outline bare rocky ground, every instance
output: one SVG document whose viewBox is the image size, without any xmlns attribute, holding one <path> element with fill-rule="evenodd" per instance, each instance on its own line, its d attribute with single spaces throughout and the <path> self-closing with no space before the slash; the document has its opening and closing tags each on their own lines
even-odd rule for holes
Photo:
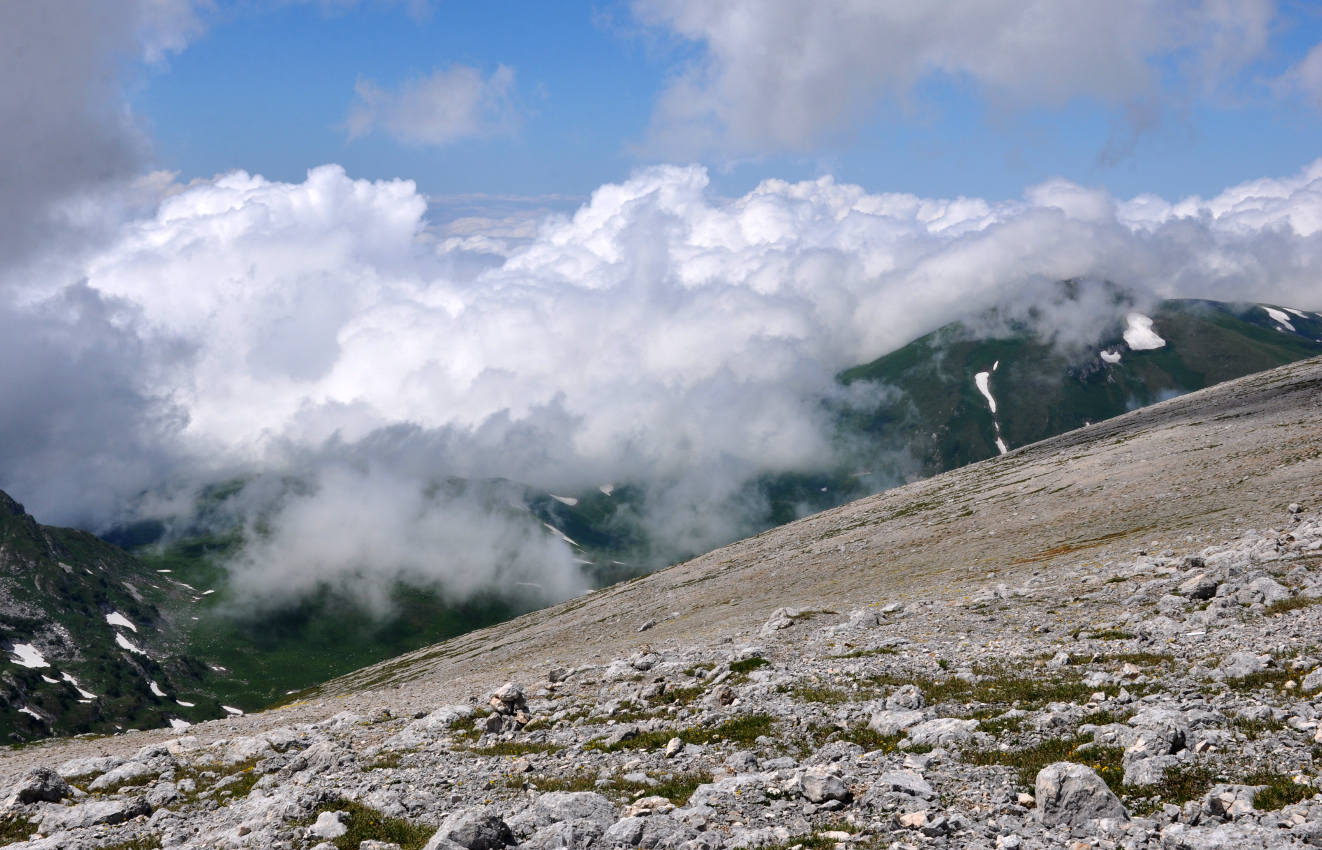
<svg viewBox="0 0 1322 850">
<path fill-rule="evenodd" d="M 1315 360 L 1219 386 L 794 523 L 649 576 L 351 674 L 280 710 L 172 730 L 47 742 L 0 754 L 0 782 L 8 789 L 1 838 L 27 848 L 270 847 L 586 848 L 1079 847 L 1237 848 L 1322 846 L 1322 735 L 1322 361 Z"/>
</svg>

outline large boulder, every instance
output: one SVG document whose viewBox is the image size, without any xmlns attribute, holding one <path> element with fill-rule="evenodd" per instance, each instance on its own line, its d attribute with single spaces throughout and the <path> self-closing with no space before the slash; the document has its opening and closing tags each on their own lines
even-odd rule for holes
<svg viewBox="0 0 1322 850">
<path fill-rule="evenodd" d="M 1035 784 L 1035 795 L 1037 803 L 1037 817 L 1042 824 L 1048 826 L 1083 826 L 1101 818 L 1128 819 L 1128 813 L 1118 798 L 1095 771 L 1084 765 L 1067 762 L 1056 762 L 1038 772 Z"/>
<path fill-rule="evenodd" d="M 469 808 L 452 813 L 443 820 L 433 839 L 441 838 L 470 850 L 497 850 L 515 843 L 515 838 L 509 826 L 499 817 L 480 808 Z"/>
<path fill-rule="evenodd" d="M 616 808 L 606 797 L 593 792 L 549 792 L 540 795 L 526 808 L 509 818 L 508 825 L 515 835 L 529 838 L 538 831 L 555 824 L 571 822 L 591 825 L 598 837 L 616 821 Z"/>
<path fill-rule="evenodd" d="M 29 772 L 26 776 L 9 789 L 4 806 L 5 809 L 16 805 L 25 805 L 37 802 L 57 802 L 72 795 L 73 791 L 67 783 L 56 771 L 46 767 L 38 767 Z"/>
<path fill-rule="evenodd" d="M 796 778 L 796 790 L 811 803 L 822 803 L 833 800 L 847 802 L 852 798 L 844 779 L 829 767 L 820 765 L 809 768 Z"/>
<path fill-rule="evenodd" d="M 936 747 L 962 743 L 970 739 L 979 724 L 976 719 L 938 718 L 915 725 L 908 729 L 908 740 L 911 746 L 925 746 Z"/>
<path fill-rule="evenodd" d="M 48 834 L 59 831 L 84 828 L 103 824 L 110 825 L 121 823 L 140 816 L 150 815 L 152 811 L 151 806 L 144 797 L 135 797 L 88 802 L 67 808 L 49 807 L 40 819 L 40 831 Z"/>
</svg>

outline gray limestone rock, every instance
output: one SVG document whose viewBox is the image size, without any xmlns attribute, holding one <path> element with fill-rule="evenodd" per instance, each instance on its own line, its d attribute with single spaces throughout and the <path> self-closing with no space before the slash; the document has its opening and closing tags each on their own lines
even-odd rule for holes
<svg viewBox="0 0 1322 850">
<path fill-rule="evenodd" d="M 1233 653 L 1223 661 L 1216 671 L 1219 678 L 1239 678 L 1263 671 L 1268 667 L 1270 656 L 1256 654 L 1251 652 L 1240 651 Z"/>
<path fill-rule="evenodd" d="M 1128 813 L 1118 798 L 1095 771 L 1084 765 L 1067 762 L 1056 762 L 1038 772 L 1035 783 L 1038 821 L 1046 826 L 1082 826 L 1100 818 L 1128 819 Z"/>
<path fill-rule="evenodd" d="M 898 792 L 925 799 L 931 799 L 936 796 L 932 787 L 923 776 L 915 772 L 909 771 L 893 771 L 882 774 L 874 783 L 873 787 L 883 791 Z"/>
<path fill-rule="evenodd" d="M 349 830 L 344 822 L 345 812 L 339 811 L 332 812 L 322 812 L 314 823 L 308 827 L 308 835 L 314 837 L 328 840 L 337 838 L 343 835 Z"/>
<path fill-rule="evenodd" d="M 797 791 L 806 799 L 814 803 L 821 803 L 831 800 L 847 802 L 852 796 L 843 778 L 827 766 L 815 766 L 807 769 L 796 780 Z"/>
<path fill-rule="evenodd" d="M 76 829 L 105 824 L 117 824 L 137 817 L 151 814 L 151 806 L 144 797 L 127 798 L 91 801 L 65 808 L 47 808 L 40 820 L 40 830 L 47 834 L 59 831 Z"/>
<path fill-rule="evenodd" d="M 868 723 L 868 727 L 879 734 L 885 736 L 891 736 L 917 725 L 926 719 L 924 712 L 916 710 L 903 710 L 899 711 L 888 710 L 874 713 Z"/>
<path fill-rule="evenodd" d="M 25 805 L 38 802 L 57 802 L 73 794 L 73 790 L 57 772 L 47 767 L 38 767 L 29 772 L 26 776 L 8 790 L 4 808 L 9 808 L 15 805 Z"/>
<path fill-rule="evenodd" d="M 1178 592 L 1192 600 L 1209 600 L 1216 595 L 1217 588 L 1220 583 L 1217 579 L 1204 572 L 1200 572 L 1179 584 Z"/>
<path fill-rule="evenodd" d="M 616 819 L 616 807 L 605 797 L 594 792 L 549 792 L 540 795 L 527 807 L 507 820 L 508 825 L 515 834 L 527 836 L 544 827 L 564 821 L 586 820 L 600 826 L 598 833 L 604 832 Z"/>
<path fill-rule="evenodd" d="M 471 808 L 454 812 L 446 817 L 433 837 L 439 836 L 469 850 L 495 850 L 515 843 L 515 838 L 509 826 L 499 817 L 483 809 Z"/>
<path fill-rule="evenodd" d="M 977 719 L 937 718 L 912 726 L 907 730 L 908 740 L 911 746 L 946 746 L 964 742 L 970 739 L 978 724 Z"/>
</svg>

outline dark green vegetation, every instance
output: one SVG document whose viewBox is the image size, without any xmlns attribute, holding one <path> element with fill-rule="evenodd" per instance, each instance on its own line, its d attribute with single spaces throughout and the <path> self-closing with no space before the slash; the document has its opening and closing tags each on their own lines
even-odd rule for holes
<svg viewBox="0 0 1322 850">
<path fill-rule="evenodd" d="M 1281 330 L 1262 307 L 1193 300 L 1170 300 L 1148 313 L 1166 346 L 1154 350 L 1130 351 L 1122 343 L 1122 322 L 1103 334 L 1099 344 L 1076 349 L 1042 338 L 1040 322 L 1001 319 L 994 313 L 977 322 L 998 329 L 974 333 L 966 323 L 948 325 L 872 362 L 841 373 L 844 383 L 869 382 L 902 390 L 895 400 L 868 411 L 845 412 L 845 430 L 884 436 L 893 441 L 899 433 L 929 475 L 997 455 L 995 433 L 988 405 L 974 384 L 974 374 L 999 366 L 989 379 L 1004 440 L 1014 448 L 1171 397 L 1322 353 L 1322 320 L 1290 318 L 1297 332 Z M 1107 364 L 1098 356 L 1100 351 L 1123 352 L 1119 363 Z M 1124 296 L 1117 291 L 1113 296 L 1121 306 Z M 1068 284 L 1063 287 L 1065 299 L 1071 298 Z"/>
<path fill-rule="evenodd" d="M 0 658 L 0 740 L 13 742 L 61 734 L 114 731 L 122 726 L 166 726 L 171 718 L 197 720 L 219 716 L 223 713 L 209 686 L 212 671 L 182 645 L 179 617 L 188 597 L 183 589 L 145 568 L 127 553 L 83 531 L 39 525 L 17 502 L 0 492 L 0 596 L 7 600 L 0 608 L 0 649 L 8 650 L 18 644 L 34 645 L 49 666 L 32 668 L 18 664 L 9 650 Z M 118 613 L 137 626 L 137 631 L 108 624 L 106 615 Z M 144 653 L 134 652 L 116 643 L 117 632 Z M 168 697 L 156 696 L 149 688 L 153 680 Z M 191 707 L 178 705 L 176 699 L 194 703 Z M 32 717 L 23 707 L 42 717 Z"/>
<path fill-rule="evenodd" d="M 404 850 L 420 850 L 435 832 L 435 828 L 415 824 L 406 820 L 388 817 L 379 811 L 346 798 L 342 798 L 325 804 L 317 809 L 308 824 L 315 822 L 317 816 L 325 812 L 343 812 L 342 821 L 347 828 L 346 833 L 330 842 L 339 850 L 356 850 L 363 841 L 373 840 L 397 844 Z"/>
<path fill-rule="evenodd" d="M 1122 780 L 1124 772 L 1121 762 L 1124 749 L 1099 747 L 1092 745 L 1091 734 L 1074 737 L 1050 738 L 1016 749 L 1002 750 L 998 748 L 965 751 L 961 756 L 967 763 L 977 765 L 1003 765 L 1014 768 L 1019 785 L 1028 790 L 1032 790 L 1038 772 L 1052 763 L 1066 761 L 1086 764 L 1097 772 L 1113 791 L 1123 792 Z"/>
</svg>

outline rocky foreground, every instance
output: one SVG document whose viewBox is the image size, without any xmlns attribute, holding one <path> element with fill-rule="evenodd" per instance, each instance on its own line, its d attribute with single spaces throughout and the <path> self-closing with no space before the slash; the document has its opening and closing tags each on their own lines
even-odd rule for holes
<svg viewBox="0 0 1322 850">
<path fill-rule="evenodd" d="M 1195 552 L 1139 551 L 1120 561 L 1078 564 L 958 600 L 879 605 L 853 610 L 778 610 L 749 642 L 634 653 L 605 664 L 546 670 L 542 677 L 403 714 L 393 705 L 206 742 L 185 734 L 120 756 L 86 756 L 32 770 L 9 789 L 2 836 L 22 848 L 460 848 L 681 848 L 691 850 L 749 847 L 1080 847 L 1247 848 L 1322 846 L 1322 728 L 1322 515 L 1293 504 L 1277 524 Z M 1112 620 L 1080 629 L 1078 611 L 1111 612 Z"/>
</svg>

